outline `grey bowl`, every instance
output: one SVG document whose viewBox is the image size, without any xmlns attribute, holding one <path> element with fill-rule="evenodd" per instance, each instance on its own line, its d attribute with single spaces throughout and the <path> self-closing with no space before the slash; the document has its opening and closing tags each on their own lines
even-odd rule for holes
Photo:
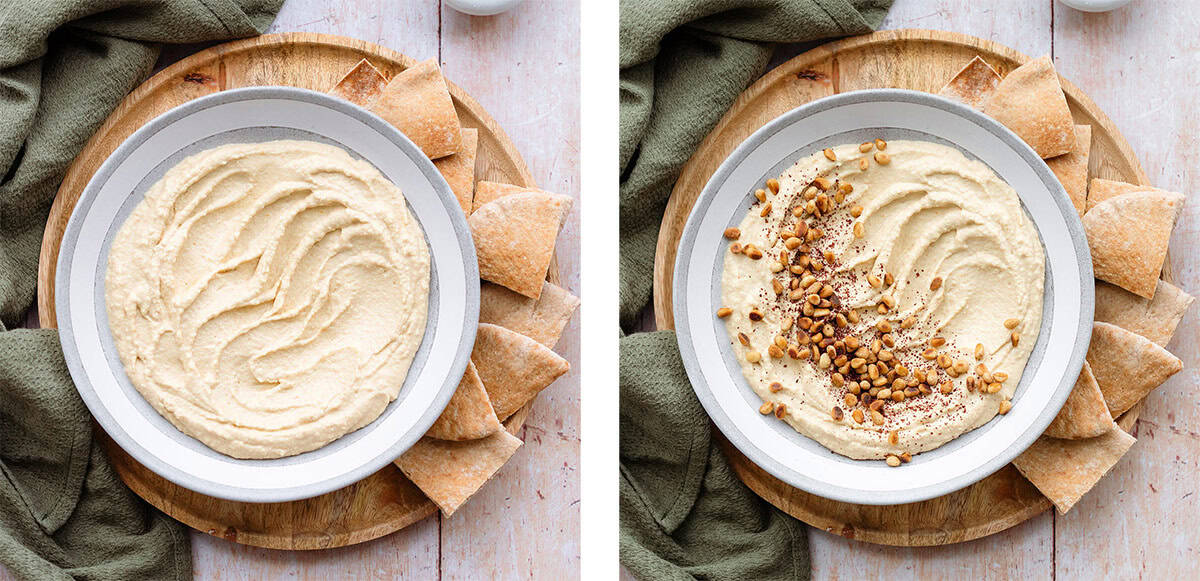
<svg viewBox="0 0 1200 581">
<path fill-rule="evenodd" d="M 911 503 L 944 495 L 969 485 L 1000 469 L 1032 444 L 1055 417 L 1071 391 L 1082 366 L 1092 327 L 1094 290 L 1090 254 L 1079 218 L 1065 191 L 1040 157 L 1009 129 L 967 106 L 930 94 L 906 90 L 884 89 L 845 93 L 824 98 L 789 111 L 755 132 L 722 163 L 705 187 L 692 210 L 682 236 L 675 265 L 673 302 L 679 348 L 695 393 L 718 428 L 749 459 L 780 480 L 808 492 L 839 501 L 871 505 Z M 713 314 L 720 304 L 724 228 L 738 224 L 751 204 L 754 187 L 800 159 L 835 144 L 864 142 L 875 137 L 934 141 L 957 148 L 969 157 L 983 162 L 1016 189 L 1045 246 L 1047 257 L 1042 329 L 1015 394 L 1013 410 L 939 448 L 920 454 L 901 469 L 892 469 L 880 461 L 856 461 L 837 455 L 780 421 L 770 421 L 756 412 L 761 402 L 743 378 L 724 327 Z"/>
<path fill-rule="evenodd" d="M 352 484 L 392 462 L 424 434 L 444 409 L 464 373 L 477 329 L 479 294 L 477 263 L 471 233 L 456 198 L 431 161 L 397 129 L 365 109 L 324 94 L 292 87 L 256 87 L 225 91 L 193 100 L 161 115 L 135 132 L 105 161 L 87 185 L 69 221 L 60 250 L 56 279 L 56 311 L 65 359 L 80 395 L 103 429 L 138 462 L 172 482 L 202 494 L 235 501 L 282 502 L 315 496 Z M 400 393 L 374 422 L 317 450 L 281 459 L 245 460 L 222 455 L 176 429 L 142 398 L 125 374 L 109 330 L 104 288 L 108 252 L 114 235 L 150 186 L 183 157 L 224 144 L 298 139 L 332 144 L 371 163 L 402 189 L 410 209 L 424 231 L 431 255 L 429 314 L 424 337 Z"/>
</svg>

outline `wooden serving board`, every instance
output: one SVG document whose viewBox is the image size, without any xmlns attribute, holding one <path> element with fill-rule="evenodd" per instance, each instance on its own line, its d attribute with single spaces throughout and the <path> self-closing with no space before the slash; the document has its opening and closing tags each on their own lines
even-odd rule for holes
<svg viewBox="0 0 1200 581">
<path fill-rule="evenodd" d="M 1030 57 L 997 43 L 956 33 L 924 30 L 889 30 L 826 44 L 800 55 L 775 68 L 743 92 L 685 165 L 669 200 L 657 244 L 654 275 L 654 309 L 658 329 L 674 329 L 672 294 L 675 257 L 686 220 L 704 185 L 729 154 L 753 132 L 785 112 L 810 101 L 836 93 L 873 88 L 899 88 L 936 92 L 973 57 L 980 56 L 1004 75 Z M 721 436 L 718 441 L 739 477 L 756 493 L 785 512 L 809 524 L 842 536 L 874 543 L 904 546 L 940 545 L 971 540 L 1007 529 L 1049 509 L 1052 504 L 1011 465 L 967 488 L 942 497 L 918 503 L 889 506 L 858 505 L 828 500 L 789 486 L 755 465 Z M 1125 139 L 1099 107 L 1065 78 L 1062 83 L 1076 123 L 1093 125 L 1093 140 L 1089 171 L 1091 176 L 1145 184 L 1150 183 Z M 1128 431 L 1141 409 L 1140 403 L 1118 421 Z"/>
<path fill-rule="evenodd" d="M 98 167 L 129 135 L 155 117 L 187 101 L 222 90 L 248 86 L 285 85 L 325 92 L 361 59 L 367 58 L 389 78 L 417 61 L 385 47 L 351 38 L 311 33 L 283 33 L 230 42 L 198 52 L 162 70 L 129 94 L 87 143 L 66 174 L 48 218 L 39 264 L 38 299 L 40 326 L 56 327 L 54 285 L 57 257 L 68 219 L 84 188 Z M 98 436 L 123 481 L 137 494 L 168 515 L 200 531 L 240 543 L 277 549 L 319 549 L 350 545 L 386 535 L 436 513 L 436 507 L 392 464 L 354 485 L 314 498 L 294 502 L 261 504 L 226 501 L 202 495 L 173 484 L 139 464 L 97 427 Z M 475 179 L 497 181 L 532 187 L 536 185 L 525 163 L 508 136 L 476 101 L 454 84 L 448 84 L 462 125 L 479 129 L 479 146 Z M 527 405 L 505 423 L 514 434 L 522 427 L 530 409 Z M 557 267 L 551 263 L 550 280 L 557 283 Z"/>
</svg>

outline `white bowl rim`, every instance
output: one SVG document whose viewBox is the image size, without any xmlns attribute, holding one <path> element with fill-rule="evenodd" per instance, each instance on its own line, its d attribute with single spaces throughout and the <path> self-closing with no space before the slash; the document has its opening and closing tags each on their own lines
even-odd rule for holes
<svg viewBox="0 0 1200 581">
<path fill-rule="evenodd" d="M 1063 187 L 1039 155 L 1013 132 L 993 119 L 970 107 L 934 94 L 904 89 L 867 89 L 836 94 L 812 101 L 782 114 L 754 132 L 727 157 L 709 179 L 689 214 L 678 248 L 685 249 L 676 255 L 672 294 L 675 326 L 681 357 L 694 391 L 715 425 L 729 441 L 750 460 L 773 476 L 794 487 L 828 499 L 863 505 L 893 505 L 917 502 L 945 495 L 973 484 L 1002 468 L 1036 441 L 1054 419 L 1069 395 L 1083 364 L 1090 340 L 1094 310 L 1094 280 L 1089 250 L 1080 219 Z M 796 466 L 789 466 L 755 446 L 718 402 L 700 367 L 699 356 L 691 339 L 687 286 L 689 249 L 695 247 L 703 212 L 712 202 L 723 184 L 746 157 L 766 140 L 798 120 L 834 108 L 868 102 L 908 103 L 933 107 L 964 118 L 1002 140 L 1034 171 L 1051 194 L 1055 205 L 1062 214 L 1078 260 L 1078 273 L 1080 278 L 1079 319 L 1075 342 L 1064 369 L 1064 375 L 1046 406 L 1037 415 L 1035 419 L 1004 451 L 967 473 L 935 484 L 891 492 L 887 495 L 868 494 L 858 490 L 839 487 L 812 477 Z M 745 383 L 740 374 L 733 381 Z M 938 135 L 935 128 L 928 134 Z"/>
<path fill-rule="evenodd" d="M 394 126 L 362 107 L 326 94 L 302 88 L 285 86 L 256 86 L 226 90 L 194 99 L 162 113 L 131 134 L 101 165 L 85 187 L 68 221 L 58 255 L 55 282 L 55 301 L 59 333 L 65 361 L 79 393 L 95 419 L 113 440 L 143 466 L 177 485 L 208 496 L 239 502 L 287 502 L 318 496 L 358 482 L 392 462 L 422 437 L 448 404 L 467 366 L 478 325 L 480 287 L 470 281 L 478 281 L 478 265 L 472 236 L 461 208 L 449 185 L 434 165 L 415 144 Z M 122 421 L 110 413 L 90 384 L 73 336 L 69 284 L 72 254 L 79 240 L 81 226 L 79 218 L 95 203 L 99 188 L 120 165 L 128 154 L 158 132 L 196 112 L 226 104 L 261 99 L 289 100 L 325 107 L 363 123 L 397 148 L 416 166 L 436 194 L 440 205 L 444 206 L 453 228 L 455 241 L 462 256 L 465 285 L 463 326 L 458 335 L 460 346 L 449 365 L 450 372 L 439 384 L 430 404 L 403 434 L 397 434 L 394 443 L 381 453 L 353 468 L 340 471 L 328 478 L 305 485 L 270 488 L 235 487 L 206 480 L 160 459 L 149 452 L 122 427 Z M 226 457 L 235 462 L 281 462 L 305 456 L 301 454 L 273 460 L 244 460 Z M 404 403 L 399 396 L 387 408 Z M 372 423 L 343 437 L 374 427 Z M 124 376 L 123 368 L 113 371 Z M 388 414 L 386 409 L 376 421 Z M 305 454 L 321 451 L 323 447 Z"/>
</svg>

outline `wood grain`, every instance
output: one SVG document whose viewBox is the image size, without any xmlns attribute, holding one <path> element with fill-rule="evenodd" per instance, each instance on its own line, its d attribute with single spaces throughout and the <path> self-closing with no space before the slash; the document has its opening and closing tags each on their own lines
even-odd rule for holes
<svg viewBox="0 0 1200 581">
<path fill-rule="evenodd" d="M 1192 57 L 1200 51 L 1200 38 L 1193 32 L 1200 13 L 1200 4 L 1189 0 L 1162 0 L 1155 2 L 1135 2 L 1113 13 L 1089 15 L 1065 9 L 1056 10 L 1054 43 L 1057 66 L 1062 74 L 1075 79 L 1118 123 L 1144 163 L 1153 185 L 1189 196 L 1172 237 L 1172 253 L 1169 260 L 1177 285 L 1194 294 L 1200 289 L 1200 221 L 1200 204 L 1195 196 L 1200 180 L 1194 169 L 1200 160 L 1194 137 L 1200 129 L 1200 101 L 1194 93 L 1200 74 Z M 1184 370 L 1146 397 L 1144 411 L 1134 430 L 1138 442 L 1105 479 L 1066 515 L 1055 516 L 1055 573 L 1060 579 L 1101 578 L 1195 579 L 1198 559 L 1196 522 L 1200 522 L 1200 506 L 1195 501 L 1200 491 L 1200 393 L 1196 389 L 1200 364 L 1200 327 L 1195 309 L 1182 321 L 1168 349 L 1183 360 Z"/>
<path fill-rule="evenodd" d="M 285 85 L 325 91 L 359 60 L 365 57 L 389 77 L 415 62 L 412 58 L 382 47 L 354 39 L 310 33 L 286 33 L 259 37 L 219 45 L 192 55 L 159 72 L 128 95 L 87 144 L 67 172 L 47 222 L 39 268 L 39 310 L 41 327 L 54 327 L 54 276 L 60 242 L 71 212 L 90 176 L 120 143 L 149 120 L 186 101 L 220 90 L 257 85 Z M 373 539 L 412 524 L 436 512 L 436 507 L 392 464 L 354 485 L 310 499 L 286 503 L 241 503 L 211 498 L 174 485 L 141 465 L 97 429 L 98 435 L 118 473 L 131 489 L 165 513 L 198 530 L 239 543 L 271 548 L 312 549 L 338 547 Z M 536 186 L 517 149 L 490 115 L 465 92 L 451 84 L 450 89 L 463 126 L 480 128 L 477 178 Z M 529 411 L 528 406 L 507 423 L 514 434 L 521 428 Z"/>
<path fill-rule="evenodd" d="M 580 445 L 579 343 L 568 338 L 580 336 L 578 317 L 572 322 L 555 350 L 572 362 L 571 372 L 539 396 L 524 427 L 524 446 L 481 492 L 451 518 L 441 520 L 441 575 L 448 579 L 494 578 L 571 579 L 580 575 L 580 467 L 577 461 Z M 506 130 L 545 190 L 574 195 L 580 192 L 579 155 L 579 43 L 579 12 L 566 2 L 527 2 L 522 7 L 496 17 L 474 18 L 446 9 L 441 16 L 442 57 L 446 74 L 475 97 Z M 557 257 L 564 287 L 579 289 L 580 259 L 577 251 L 562 251 L 578 241 L 582 206 L 576 206 L 560 235 Z M 488 564 L 487 572 L 480 572 L 480 563 Z M 589 296 L 576 290 L 586 302 Z"/>
<path fill-rule="evenodd" d="M 802 103 L 831 94 L 867 88 L 894 87 L 936 92 L 962 65 L 978 54 L 1004 74 L 1029 58 L 1015 50 L 981 39 L 940 31 L 904 30 L 881 32 L 824 45 L 796 57 L 767 73 L 743 93 L 701 145 L 680 174 L 664 216 L 656 253 L 654 305 L 658 329 L 673 328 L 671 293 L 674 261 L 680 236 L 691 208 L 709 177 L 739 143 L 767 122 Z M 913 504 L 894 506 L 862 506 L 832 501 L 789 487 L 746 459 L 733 446 L 723 446 L 737 474 L 755 492 L 788 513 L 816 527 L 849 538 L 888 545 L 915 546 L 939 545 L 967 541 L 1007 529 L 1047 510 L 1051 504 L 1011 467 L 1006 467 L 975 485 L 943 497 Z M 1064 80 L 1064 89 L 1076 121 L 1092 125 L 1094 136 L 1090 175 L 1146 184 L 1147 179 L 1128 144 L 1103 112 L 1080 90 Z"/>
</svg>

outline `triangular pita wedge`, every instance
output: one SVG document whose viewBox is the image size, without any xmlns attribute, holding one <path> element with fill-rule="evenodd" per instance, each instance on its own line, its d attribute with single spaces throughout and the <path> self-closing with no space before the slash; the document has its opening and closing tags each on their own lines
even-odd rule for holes
<svg viewBox="0 0 1200 581">
<path fill-rule="evenodd" d="M 372 111 L 397 128 L 411 140 L 432 160 L 456 153 L 461 149 L 461 126 L 445 81 L 435 61 L 431 59 L 416 64 L 397 75 L 389 82 L 371 108 Z"/>
<path fill-rule="evenodd" d="M 1108 323 L 1096 322 L 1093 328 L 1092 338 L 1086 358 L 1098 383 L 1113 418 L 1118 417 L 1173 375 L 1182 369 L 1182 362 L 1163 348 L 1143 336 Z"/>
<path fill-rule="evenodd" d="M 478 144 L 478 130 L 473 128 L 463 128 L 462 133 L 462 147 L 457 153 L 435 160 L 434 164 L 450 186 L 456 197 L 464 213 L 468 215 L 471 211 L 474 191 L 474 178 Z"/>
<path fill-rule="evenodd" d="M 454 442 L 423 437 L 399 458 L 395 463 L 408 478 L 449 517 L 489 480 L 505 463 L 521 445 L 522 441 L 505 430 L 500 430 L 485 438 L 463 442 Z"/>
<path fill-rule="evenodd" d="M 981 58 L 977 56 L 962 69 L 939 91 L 940 95 L 963 103 L 977 109 L 981 109 L 985 101 L 995 90 L 1001 81 L 1000 75 L 987 63 Z"/>
<path fill-rule="evenodd" d="M 427 432 L 426 436 L 443 440 L 462 441 L 483 438 L 503 428 L 490 403 L 490 399 L 473 363 L 468 362 L 468 367 L 455 392 L 443 412 Z"/>
<path fill-rule="evenodd" d="M 1115 425 L 1089 364 L 1085 361 L 1079 377 L 1069 397 L 1054 420 L 1043 434 L 1055 438 L 1070 439 L 1082 439 L 1100 436 L 1112 429 Z"/>
<path fill-rule="evenodd" d="M 537 192 L 542 192 L 542 190 L 504 183 L 487 181 L 481 181 L 476 184 L 474 199 L 471 212 L 473 212 L 485 204 L 496 200 L 504 196 L 520 193 Z"/>
<path fill-rule="evenodd" d="M 578 305 L 580 300 L 564 289 L 548 282 L 543 283 L 543 288 L 539 299 L 531 299 L 495 284 L 484 282 L 481 287 L 479 322 L 498 325 L 531 338 L 549 348 L 553 348 Z"/>
<path fill-rule="evenodd" d="M 1149 186 L 1098 178 L 1093 178 L 1090 183 L 1088 193 L 1087 205 L 1085 211 L 1089 211 L 1102 202 L 1120 195 L 1140 191 L 1165 192 L 1167 191 Z"/>
<path fill-rule="evenodd" d="M 363 59 L 352 69 L 330 90 L 329 94 L 333 95 L 365 108 L 370 108 L 382 93 L 388 82 L 386 77 L 367 60 Z"/>
<path fill-rule="evenodd" d="M 471 358 L 486 389 L 496 414 L 502 420 L 506 419 L 540 392 L 569 370 L 569 363 L 547 347 L 528 337 L 496 325 L 480 324 Z"/>
<path fill-rule="evenodd" d="M 1160 279 L 1152 298 L 1148 299 L 1134 294 L 1109 283 L 1096 281 L 1095 304 L 1095 320 L 1112 324 L 1143 336 L 1164 347 L 1169 343 L 1175 332 L 1177 326 L 1195 298 L 1176 286 Z"/>
<path fill-rule="evenodd" d="M 1009 73 L 999 84 L 983 106 L 982 111 L 1000 122 L 1017 134 L 1043 158 L 1050 158 L 1070 152 L 1076 146 L 1075 127 L 1061 84 L 1049 55 L 1029 61 Z"/>
<path fill-rule="evenodd" d="M 482 206 L 468 218 L 475 244 L 481 278 L 500 284 L 523 295 L 536 299 L 540 295 L 548 268 L 553 256 L 556 239 L 572 203 L 571 197 L 547 193 L 521 193 L 506 196 Z"/>
<path fill-rule="evenodd" d="M 1090 125 L 1078 125 L 1074 128 L 1077 142 L 1071 152 L 1045 161 L 1059 180 L 1069 196 L 1078 214 L 1082 217 L 1086 210 L 1088 191 L 1088 168 L 1092 137 L 1092 130 Z"/>
<path fill-rule="evenodd" d="M 1137 440 L 1119 428 L 1114 428 L 1103 435 L 1093 438 L 1074 440 L 1057 439 L 1043 436 L 1013 461 L 1014 466 L 1044 495 L 1064 514 L 1107 473 Z"/>
<path fill-rule="evenodd" d="M 1133 192 L 1112 198 L 1101 203 L 1086 213 L 1082 220 L 1090 249 L 1095 277 L 1117 285 L 1143 297 L 1152 298 L 1165 258 L 1172 230 L 1185 199 L 1183 195 L 1171 192 Z"/>
</svg>

